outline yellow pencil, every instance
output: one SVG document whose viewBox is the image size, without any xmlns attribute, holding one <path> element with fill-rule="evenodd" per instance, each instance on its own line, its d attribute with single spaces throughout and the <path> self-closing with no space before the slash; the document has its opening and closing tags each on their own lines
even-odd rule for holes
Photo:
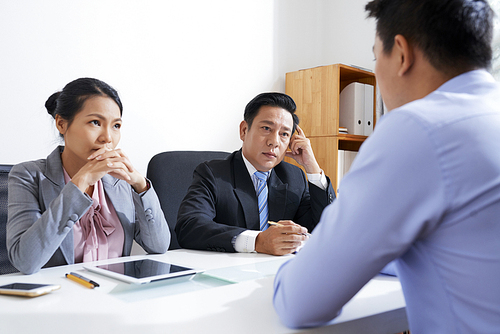
<svg viewBox="0 0 500 334">
<path fill-rule="evenodd" d="M 91 289 L 95 288 L 95 285 L 82 279 L 82 278 L 77 277 L 70 273 L 65 275 L 68 279 L 72 280 L 86 287 Z"/>
</svg>

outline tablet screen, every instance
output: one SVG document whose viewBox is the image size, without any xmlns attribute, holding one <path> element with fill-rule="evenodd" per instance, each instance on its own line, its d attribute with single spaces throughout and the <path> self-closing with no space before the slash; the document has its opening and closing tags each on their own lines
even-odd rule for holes
<svg viewBox="0 0 500 334">
<path fill-rule="evenodd" d="M 143 259 L 141 260 L 129 260 L 122 262 L 95 266 L 84 266 L 85 269 L 101 274 L 125 281 L 129 283 L 142 284 L 157 280 L 177 277 L 196 274 L 198 272 L 193 269 L 164 262 L 148 259 Z"/>
<path fill-rule="evenodd" d="M 117 273 L 132 277 L 137 279 L 150 277 L 167 275 L 172 273 L 176 273 L 188 270 L 190 270 L 190 268 L 183 267 L 167 263 L 152 260 L 148 259 L 138 260 L 127 262 L 117 263 L 105 265 L 95 266 L 98 268 L 108 270 Z"/>
</svg>

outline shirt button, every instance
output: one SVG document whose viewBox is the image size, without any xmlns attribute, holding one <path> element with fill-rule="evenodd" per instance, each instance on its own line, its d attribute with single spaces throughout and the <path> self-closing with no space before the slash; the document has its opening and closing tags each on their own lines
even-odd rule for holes
<svg viewBox="0 0 500 334">
<path fill-rule="evenodd" d="M 74 221 L 73 222 L 73 223 L 77 221 L 78 220 L 78 216 L 77 214 L 73 214 L 70 216 L 70 220 Z"/>
</svg>

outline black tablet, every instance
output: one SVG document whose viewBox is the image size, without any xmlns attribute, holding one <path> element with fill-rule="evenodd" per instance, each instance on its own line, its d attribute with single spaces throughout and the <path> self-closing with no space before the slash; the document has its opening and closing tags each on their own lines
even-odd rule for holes
<svg viewBox="0 0 500 334">
<path fill-rule="evenodd" d="M 142 259 L 140 260 L 126 260 L 122 262 L 93 266 L 83 266 L 86 270 L 111 277 L 128 283 L 137 284 L 144 284 L 154 281 L 178 277 L 192 275 L 202 271 L 185 267 L 150 259 Z"/>
</svg>

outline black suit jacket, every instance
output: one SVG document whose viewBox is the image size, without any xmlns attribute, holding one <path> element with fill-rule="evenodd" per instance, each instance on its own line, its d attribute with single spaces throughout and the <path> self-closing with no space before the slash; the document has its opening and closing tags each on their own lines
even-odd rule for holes
<svg viewBox="0 0 500 334">
<path fill-rule="evenodd" d="M 202 163 L 194 171 L 192 183 L 180 206 L 175 230 L 181 247 L 193 249 L 235 252 L 231 239 L 248 229 L 253 230 L 260 230 L 257 197 L 254 186 L 243 160 L 241 150 L 233 153 L 224 160 L 213 160 Z M 286 220 L 291 220 L 311 231 L 319 221 L 323 209 L 334 200 L 335 194 L 329 180 L 327 190 L 322 190 L 314 185 L 308 183 L 302 170 L 296 166 L 283 161 L 273 169 L 268 182 L 268 196 L 269 220 L 273 221 Z"/>
</svg>

